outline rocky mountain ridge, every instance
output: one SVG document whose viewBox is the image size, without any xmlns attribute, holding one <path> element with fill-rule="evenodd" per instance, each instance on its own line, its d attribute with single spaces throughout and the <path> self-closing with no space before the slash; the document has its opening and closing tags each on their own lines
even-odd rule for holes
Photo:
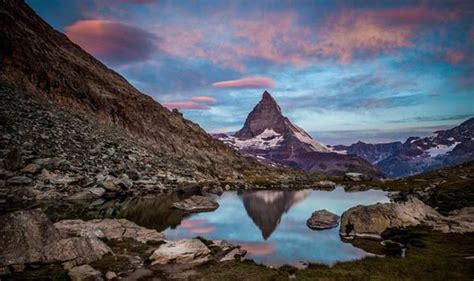
<svg viewBox="0 0 474 281">
<path fill-rule="evenodd" d="M 340 153 L 344 153 L 355 154 L 367 160 L 391 177 L 400 177 L 412 175 L 445 167 L 453 166 L 474 160 L 474 118 L 470 118 L 458 126 L 451 129 L 438 131 L 427 137 L 422 138 L 418 137 L 410 137 L 404 143 L 398 142 L 375 144 L 371 144 L 360 142 L 347 146 L 339 145 L 331 148 Z"/>
<path fill-rule="evenodd" d="M 264 163 L 272 165 L 280 165 L 328 175 L 341 175 L 347 172 L 360 172 L 368 174 L 372 176 L 382 176 L 382 173 L 365 160 L 355 155 L 348 155 L 332 152 L 331 149 L 324 145 L 319 143 L 301 128 L 295 125 L 286 117 L 282 113 L 281 109 L 273 97 L 265 90 L 260 101 L 248 116 L 242 129 L 232 135 L 222 134 L 213 135 L 218 139 L 222 141 L 229 146 L 237 150 L 246 155 L 252 156 Z"/>
<path fill-rule="evenodd" d="M 35 98 L 33 109 L 46 114 L 51 108 L 68 111 L 73 119 L 77 116 L 80 120 L 90 123 L 97 123 L 97 130 L 101 131 L 109 129 L 118 133 L 129 142 L 136 142 L 162 159 L 160 167 L 170 170 L 180 167 L 185 169 L 195 179 L 237 179 L 250 175 L 259 170 L 258 174 L 277 173 L 271 169 L 262 165 L 251 159 L 247 159 L 211 137 L 196 124 L 183 118 L 179 112 L 166 109 L 150 97 L 141 93 L 131 85 L 121 76 L 104 65 L 72 42 L 63 34 L 54 30 L 22 1 L 10 0 L 2 0 L 0 8 L 0 84 L 3 88 L 2 95 L 16 96 L 28 106 L 28 99 Z M 35 114 L 34 112 L 26 113 L 19 104 L 18 113 L 6 107 L 1 108 L 5 120 L 26 117 L 21 114 Z M 24 130 L 24 135 L 19 135 L 15 145 L 22 145 L 24 140 L 32 138 L 28 134 L 35 131 Z M 48 132 L 56 127 L 60 128 L 68 125 L 54 117 Z M 2 137 L 10 124 L 9 130 L 15 130 L 18 123 L 9 124 L 5 122 L 2 128 Z M 3 147 L 1 156 L 2 160 L 12 147 Z M 61 137 L 55 141 L 62 142 L 67 137 L 64 131 Z M 10 99 L 6 98 L 2 106 L 9 106 Z M 88 151 L 74 151 L 92 157 Z M 67 155 L 73 157 L 82 157 L 82 155 Z M 36 122 L 34 118 L 27 122 Z M 79 146 L 81 140 L 76 140 Z M 41 127 L 45 124 L 37 124 Z"/>
</svg>

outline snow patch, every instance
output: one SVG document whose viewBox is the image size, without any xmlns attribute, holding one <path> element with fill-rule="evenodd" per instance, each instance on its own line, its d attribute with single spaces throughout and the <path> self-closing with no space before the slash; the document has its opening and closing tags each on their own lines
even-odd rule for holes
<svg viewBox="0 0 474 281">
<path fill-rule="evenodd" d="M 283 140 L 283 136 L 271 129 L 265 129 L 261 134 L 249 139 L 245 140 L 241 140 L 237 138 L 232 136 L 228 136 L 227 138 L 220 139 L 225 143 L 238 150 L 246 148 L 266 150 L 280 146 L 280 145 Z"/>
<path fill-rule="evenodd" d="M 434 147 L 427 149 L 426 151 L 430 156 L 431 157 L 435 157 L 439 155 L 443 155 L 453 150 L 460 142 L 456 142 L 449 146 L 440 144 Z"/>
<path fill-rule="evenodd" d="M 308 144 L 312 147 L 314 151 L 321 152 L 328 152 L 331 150 L 327 147 L 317 142 L 313 139 L 301 128 L 295 125 L 294 126 L 297 130 L 293 132 L 296 138 L 302 142 Z"/>
</svg>

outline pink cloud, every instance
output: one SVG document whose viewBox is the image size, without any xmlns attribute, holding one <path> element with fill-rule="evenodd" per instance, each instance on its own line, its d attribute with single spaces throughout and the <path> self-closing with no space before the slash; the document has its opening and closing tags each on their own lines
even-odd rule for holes
<svg viewBox="0 0 474 281">
<path fill-rule="evenodd" d="M 247 251 L 248 255 L 253 256 L 267 256 L 271 254 L 275 251 L 275 244 L 271 243 L 267 243 L 249 242 L 241 242 L 243 243 L 238 243 L 241 247 L 243 249 Z"/>
<path fill-rule="evenodd" d="M 65 27 L 65 33 L 71 40 L 93 55 L 113 64 L 121 64 L 133 61 L 142 61 L 151 57 L 154 52 L 158 50 L 157 43 L 158 38 L 153 34 L 134 26 L 115 21 L 103 20 L 82 20 L 76 22 L 69 26 Z"/>
<path fill-rule="evenodd" d="M 162 105 L 167 108 L 171 110 L 172 109 L 179 109 L 177 110 L 186 109 L 204 110 L 208 110 L 211 108 L 210 107 L 205 105 L 190 101 L 186 101 L 182 102 L 175 102 L 163 103 Z"/>
<path fill-rule="evenodd" d="M 457 64 L 464 60 L 466 58 L 466 54 L 463 53 L 463 52 L 455 50 L 449 50 L 446 54 L 446 59 L 449 63 L 453 64 Z"/>
<path fill-rule="evenodd" d="M 215 227 L 211 226 L 209 227 L 195 228 L 191 228 L 189 231 L 190 233 L 195 234 L 207 234 L 215 231 Z"/>
<path fill-rule="evenodd" d="M 120 3 L 127 3 L 140 5 L 145 4 L 150 4 L 155 3 L 158 1 L 156 0 L 114 0 Z"/>
<path fill-rule="evenodd" d="M 212 103 L 218 102 L 216 101 L 218 100 L 214 98 L 209 96 L 195 96 L 191 97 L 191 100 L 195 102 Z"/>
<path fill-rule="evenodd" d="M 265 88 L 273 88 L 275 84 L 275 82 L 271 79 L 266 77 L 260 76 L 252 76 L 250 77 L 245 77 L 240 79 L 234 80 L 221 81 L 213 83 L 212 85 L 213 87 L 224 88 L 240 88 L 238 89 L 247 88 L 252 88 L 256 89 Z"/>
<path fill-rule="evenodd" d="M 181 221 L 180 226 L 186 228 L 191 228 L 200 225 L 205 224 L 208 222 L 205 220 L 197 219 L 193 220 L 189 219 L 185 219 Z"/>
<path fill-rule="evenodd" d="M 454 20 L 459 17 L 459 11 L 445 9 L 441 10 L 437 10 L 430 8 L 426 6 L 418 6 L 414 7 L 407 7 L 375 10 L 374 13 L 378 16 L 395 24 L 400 25 L 408 24 L 409 25 L 421 25 Z"/>
</svg>

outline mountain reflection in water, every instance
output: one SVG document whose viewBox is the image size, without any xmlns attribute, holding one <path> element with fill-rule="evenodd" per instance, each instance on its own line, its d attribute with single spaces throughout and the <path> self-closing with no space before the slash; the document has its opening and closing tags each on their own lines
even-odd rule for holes
<svg viewBox="0 0 474 281">
<path fill-rule="evenodd" d="M 146 198 L 127 198 L 111 201 L 98 200 L 91 203 L 52 202 L 33 207 L 41 207 L 53 221 L 69 218 L 91 219 L 96 218 L 125 218 L 145 227 L 162 231 L 169 240 L 202 236 L 208 239 L 221 239 L 240 245 L 248 251 L 247 257 L 268 265 L 298 264 L 300 261 L 317 262 L 330 265 L 340 261 L 359 259 L 369 255 L 366 251 L 351 244 L 341 241 L 337 228 L 320 231 L 313 231 L 306 226 L 306 221 L 316 209 L 326 209 L 340 216 L 345 210 L 360 204 L 365 205 L 389 201 L 386 192 L 379 190 L 370 190 L 359 192 L 346 192 L 340 186 L 331 191 L 314 190 L 278 191 L 226 192 L 216 199 L 220 206 L 213 212 L 188 214 L 172 208 L 173 203 L 184 198 L 175 193 Z"/>
<path fill-rule="evenodd" d="M 261 230 L 263 238 L 267 240 L 280 223 L 282 215 L 288 211 L 292 206 L 301 201 L 311 194 L 311 190 L 302 190 L 298 191 L 266 191 L 250 192 L 242 194 L 243 203 L 248 215 Z"/>
</svg>

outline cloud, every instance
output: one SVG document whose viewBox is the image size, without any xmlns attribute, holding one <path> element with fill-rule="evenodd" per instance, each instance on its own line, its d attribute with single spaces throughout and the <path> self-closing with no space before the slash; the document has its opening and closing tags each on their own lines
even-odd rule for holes
<svg viewBox="0 0 474 281">
<path fill-rule="evenodd" d="M 116 2 L 123 3 L 135 4 L 139 5 L 148 4 L 152 4 L 157 2 L 157 0 L 115 0 Z"/>
<path fill-rule="evenodd" d="M 189 232 L 193 234 L 207 234 L 215 231 L 215 227 L 211 226 L 207 227 L 197 228 L 193 228 L 189 229 Z"/>
<path fill-rule="evenodd" d="M 275 84 L 275 82 L 271 79 L 266 77 L 260 76 L 253 76 L 249 77 L 245 77 L 240 79 L 234 80 L 221 81 L 213 83 L 212 85 L 213 87 L 222 88 L 227 88 L 248 89 L 252 89 L 273 88 Z"/>
<path fill-rule="evenodd" d="M 466 57 L 466 56 L 463 52 L 455 50 L 449 50 L 446 54 L 446 61 L 452 64 L 457 64 L 464 60 Z"/>
<path fill-rule="evenodd" d="M 158 38 L 153 34 L 134 26 L 115 21 L 103 20 L 82 20 L 76 22 L 69 26 L 65 27 L 65 33 L 70 39 L 90 53 L 108 63 L 119 65 L 131 62 L 143 61 L 149 59 L 158 49 Z"/>
<path fill-rule="evenodd" d="M 210 107 L 205 105 L 190 101 L 185 101 L 183 102 L 174 102 L 162 103 L 163 106 L 171 110 L 172 109 L 179 109 L 177 110 L 186 109 L 204 110 L 208 110 L 211 108 Z"/>
<path fill-rule="evenodd" d="M 195 102 L 212 103 L 218 102 L 216 101 L 218 100 L 214 98 L 209 96 L 195 96 L 191 97 L 191 100 Z"/>
</svg>

